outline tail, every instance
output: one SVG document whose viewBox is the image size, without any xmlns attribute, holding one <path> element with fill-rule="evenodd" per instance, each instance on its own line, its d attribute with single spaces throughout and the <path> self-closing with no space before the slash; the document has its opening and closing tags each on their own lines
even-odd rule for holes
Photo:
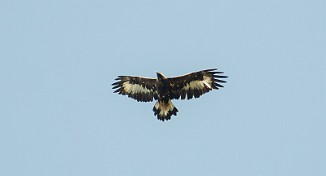
<svg viewBox="0 0 326 176">
<path fill-rule="evenodd" d="M 164 100 L 161 100 L 157 101 L 153 108 L 154 114 L 155 115 L 157 115 L 157 118 L 162 121 L 166 120 L 170 120 L 171 116 L 173 115 L 177 115 L 178 110 L 171 101 L 172 100 L 168 100 L 168 102 L 165 102 Z"/>
</svg>

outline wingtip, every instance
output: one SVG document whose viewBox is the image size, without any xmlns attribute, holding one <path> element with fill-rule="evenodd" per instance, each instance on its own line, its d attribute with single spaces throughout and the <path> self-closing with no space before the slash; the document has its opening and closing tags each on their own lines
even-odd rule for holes
<svg viewBox="0 0 326 176">
<path fill-rule="evenodd" d="M 215 68 L 210 68 L 212 69 L 207 69 L 203 71 L 210 72 L 211 72 L 219 69 Z"/>
<path fill-rule="evenodd" d="M 121 79 L 125 78 L 129 76 L 119 76 L 114 80 L 123 80 Z"/>
<path fill-rule="evenodd" d="M 119 81 L 113 83 L 110 85 L 114 86 L 119 84 L 121 82 Z"/>
<path fill-rule="evenodd" d="M 120 87 L 120 85 L 113 85 L 112 89 L 115 89 Z"/>
<path fill-rule="evenodd" d="M 222 75 L 213 75 L 214 78 L 228 78 L 228 76 Z"/>
</svg>

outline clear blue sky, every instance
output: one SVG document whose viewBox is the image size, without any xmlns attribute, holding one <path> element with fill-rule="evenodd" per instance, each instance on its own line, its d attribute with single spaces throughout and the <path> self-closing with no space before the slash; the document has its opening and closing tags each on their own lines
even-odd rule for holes
<svg viewBox="0 0 326 176">
<path fill-rule="evenodd" d="M 0 175 L 7 176 L 105 176 L 109 175 L 124 176 L 134 175 L 149 176 L 211 175 L 232 176 L 305 176 L 326 176 L 326 32 L 326 0 L 308 0 L 238 1 L 146 0 L 142 1 L 74 0 L 40 1 L 2 0 L 0 4 L 0 133 Z M 173 100 L 179 111 L 178 116 L 167 122 L 158 121 L 152 111 L 153 103 L 141 103 L 113 93 L 111 85 L 117 75 L 138 75 L 154 77 L 157 70 L 168 76 L 175 76 L 207 68 L 218 68 L 229 76 L 228 82 L 223 89 L 206 94 L 199 99 L 189 101 Z"/>
</svg>

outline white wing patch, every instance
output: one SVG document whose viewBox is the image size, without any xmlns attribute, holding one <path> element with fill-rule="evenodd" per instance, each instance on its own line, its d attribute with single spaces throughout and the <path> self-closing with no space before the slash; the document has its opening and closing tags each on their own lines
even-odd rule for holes
<svg viewBox="0 0 326 176">
<path fill-rule="evenodd" d="M 140 85 L 136 84 L 130 84 L 129 81 L 127 81 L 122 84 L 124 91 L 128 93 L 129 94 L 145 93 L 149 93 L 152 91 Z"/>
<path fill-rule="evenodd" d="M 207 76 L 203 76 L 203 80 L 200 81 L 200 80 L 190 82 L 190 83 L 186 85 L 183 89 L 186 91 L 188 91 L 190 89 L 192 90 L 197 89 L 199 90 L 204 88 L 205 86 L 209 88 L 210 89 L 212 89 L 211 83 L 212 85 L 212 80 L 211 78 Z"/>
<path fill-rule="evenodd" d="M 212 86 L 212 81 L 211 77 L 205 76 L 203 76 L 204 80 L 202 81 L 204 85 L 205 84 L 208 88 L 212 89 L 211 84 Z"/>
</svg>

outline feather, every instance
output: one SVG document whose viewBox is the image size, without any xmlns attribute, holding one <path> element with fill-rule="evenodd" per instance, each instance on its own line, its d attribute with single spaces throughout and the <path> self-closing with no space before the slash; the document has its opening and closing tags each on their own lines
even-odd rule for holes
<svg viewBox="0 0 326 176">
<path fill-rule="evenodd" d="M 154 96 L 156 93 L 156 79 L 142 77 L 122 76 L 117 76 L 119 77 L 114 80 L 118 80 L 118 81 L 112 84 L 114 90 L 115 89 L 114 93 L 118 93 L 124 95 L 128 95 L 129 98 L 132 98 L 138 101 L 143 102 L 148 102 L 153 101 Z"/>
<path fill-rule="evenodd" d="M 163 121 L 170 120 L 172 115 L 177 115 L 178 110 L 171 101 L 171 99 L 186 99 L 198 98 L 204 94 L 214 89 L 218 89 L 223 86 L 222 83 L 227 83 L 223 79 L 228 77 L 223 75 L 223 72 L 218 72 L 217 69 L 207 69 L 201 71 L 189 73 L 184 75 L 170 78 L 165 77 L 162 73 L 157 72 L 157 79 L 135 76 L 118 76 L 115 80 L 117 81 L 112 84 L 112 89 L 114 89 L 114 93 L 117 93 L 122 95 L 126 95 L 130 98 L 137 100 L 139 102 L 149 102 L 154 100 L 152 99 L 158 100 L 153 107 L 154 115 L 156 115 L 158 119 Z"/>
<path fill-rule="evenodd" d="M 217 69 L 207 69 L 201 71 L 189 73 L 181 76 L 171 78 L 167 78 L 168 81 L 170 86 L 172 96 L 171 97 L 175 99 L 179 99 L 181 96 L 181 99 L 186 99 L 184 98 L 190 99 L 194 97 L 197 98 L 213 89 L 218 89 L 218 87 L 224 87 L 221 85 L 217 83 L 226 83 L 226 81 L 218 79 L 219 78 L 227 78 L 227 76 L 223 76 L 218 74 L 223 74 L 223 72 L 216 72 Z"/>
</svg>

